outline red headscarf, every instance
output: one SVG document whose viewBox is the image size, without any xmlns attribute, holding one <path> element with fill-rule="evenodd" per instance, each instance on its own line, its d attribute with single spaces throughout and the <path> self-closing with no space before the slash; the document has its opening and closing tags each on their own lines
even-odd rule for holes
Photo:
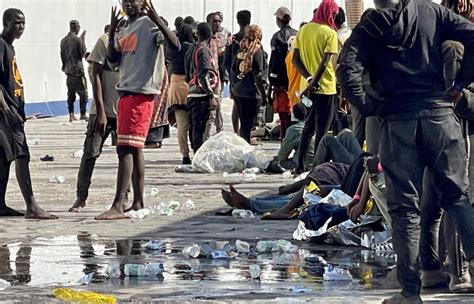
<svg viewBox="0 0 474 304">
<path fill-rule="evenodd" d="M 312 22 L 320 24 L 328 25 L 328 26 L 337 31 L 337 28 L 334 19 L 334 14 L 340 13 L 339 12 L 339 8 L 337 4 L 334 0 L 323 0 L 319 7 L 315 10 L 314 15 Z"/>
</svg>

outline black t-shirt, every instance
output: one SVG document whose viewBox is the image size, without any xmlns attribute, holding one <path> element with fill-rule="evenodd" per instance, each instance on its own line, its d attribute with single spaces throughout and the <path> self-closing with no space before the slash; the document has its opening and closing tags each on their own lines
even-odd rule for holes
<svg viewBox="0 0 474 304">
<path fill-rule="evenodd" d="M 226 70 L 229 75 L 229 79 L 231 87 L 236 81 L 236 76 L 233 70 L 233 62 L 236 54 L 239 50 L 240 46 L 240 42 L 244 37 L 244 33 L 242 32 L 237 32 L 233 37 L 233 42 L 229 45 L 226 48 L 226 50 L 224 56 L 224 65 Z"/>
<path fill-rule="evenodd" d="M 181 75 L 185 75 L 185 56 L 187 52 L 193 45 L 192 43 L 186 42 L 181 44 L 181 48 L 179 51 L 175 48 L 168 46 L 167 51 L 167 59 L 169 60 L 170 64 L 170 74 Z"/>
<path fill-rule="evenodd" d="M 252 70 L 244 75 L 240 80 L 239 73 L 240 75 L 239 67 L 243 60 L 239 58 L 240 51 L 236 54 L 233 65 L 232 69 L 236 76 L 236 80 L 235 84 L 233 88 L 233 95 L 237 97 L 244 98 L 260 99 L 262 98 L 261 94 L 256 85 L 254 76 L 261 73 L 265 71 L 266 66 L 264 57 L 264 53 L 262 49 L 261 49 L 255 53 L 253 57 Z"/>
<path fill-rule="evenodd" d="M 24 105 L 24 95 L 23 82 L 16 62 L 15 51 L 12 45 L 8 44 L 0 35 L 0 86 L 6 101 L 11 111 L 25 118 Z"/>
</svg>

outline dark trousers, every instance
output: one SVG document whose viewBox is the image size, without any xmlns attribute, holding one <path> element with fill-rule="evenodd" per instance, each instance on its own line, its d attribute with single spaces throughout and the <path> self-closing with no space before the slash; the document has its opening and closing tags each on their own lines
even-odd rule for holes
<svg viewBox="0 0 474 304">
<path fill-rule="evenodd" d="M 280 123 L 280 137 L 281 143 L 286 135 L 287 128 L 288 129 L 291 125 L 291 113 L 279 113 Z"/>
<path fill-rule="evenodd" d="M 82 157 L 78 174 L 77 189 L 77 198 L 85 200 L 88 198 L 88 193 L 96 161 L 102 153 L 102 149 L 105 142 L 111 132 L 115 132 L 117 127 L 117 122 L 116 118 L 107 118 L 107 126 L 104 135 L 101 135 L 93 131 L 92 127 L 95 120 L 95 115 L 91 115 L 88 125 L 83 149 L 84 153 Z"/>
<path fill-rule="evenodd" d="M 87 93 L 86 80 L 84 76 L 77 76 L 67 75 L 67 83 L 68 97 L 67 101 L 69 114 L 74 114 L 74 105 L 76 98 L 76 93 L 80 98 L 80 111 L 81 115 L 86 115 L 87 97 Z"/>
<path fill-rule="evenodd" d="M 336 104 L 336 95 L 324 95 L 312 94 L 311 99 L 313 103 L 312 106 L 306 109 L 305 124 L 297 152 L 298 158 L 297 171 L 301 172 L 304 171 L 304 163 L 306 152 L 310 143 L 311 137 L 315 136 L 315 152 L 322 138 L 328 131 L 333 121 L 335 112 L 337 107 Z"/>
<path fill-rule="evenodd" d="M 429 170 L 425 170 L 423 182 L 423 190 L 421 204 L 421 225 L 420 248 L 420 258 L 421 270 L 428 271 L 433 271 L 442 269 L 447 251 L 449 262 L 449 272 L 458 277 L 467 272 L 469 266 L 461 249 L 461 245 L 459 237 L 455 229 L 455 225 L 452 217 L 442 210 L 440 206 L 430 202 L 439 202 L 437 191 L 433 184 Z"/>
<path fill-rule="evenodd" d="M 202 145 L 204 141 L 204 136 L 206 129 L 207 123 L 209 119 L 210 113 L 210 97 L 200 97 L 198 98 L 189 98 L 187 104 L 189 115 L 189 124 L 190 126 L 189 131 L 192 149 L 196 152 Z"/>
<path fill-rule="evenodd" d="M 316 166 L 321 164 L 327 162 L 331 161 L 351 165 L 358 156 L 362 154 L 362 150 L 352 131 L 345 129 L 338 134 L 337 137 L 329 134 L 324 135 L 317 149 L 315 154 L 314 165 Z"/>
<path fill-rule="evenodd" d="M 352 131 L 360 146 L 362 147 L 366 138 L 366 118 L 358 111 L 356 107 L 351 107 L 352 125 Z"/>
<path fill-rule="evenodd" d="M 373 155 L 378 155 L 379 151 L 381 131 L 381 126 L 382 122 L 380 118 L 376 116 L 373 116 L 365 118 L 365 136 L 367 143 L 367 152 Z"/>
<path fill-rule="evenodd" d="M 240 122 L 239 136 L 246 140 L 249 144 L 251 139 L 251 131 L 255 124 L 256 119 L 258 114 L 259 104 L 261 103 L 258 99 L 244 98 L 240 98 L 236 97 L 235 100 L 237 104 Z"/>
<path fill-rule="evenodd" d="M 430 201 L 429 205 L 437 208 L 438 203 L 454 221 L 468 259 L 474 258 L 474 210 L 467 195 L 468 183 L 466 172 L 466 154 L 460 126 L 454 114 L 436 116 L 432 113 L 419 113 L 419 118 L 400 121 L 387 119 L 383 121 L 381 134 L 380 157 L 385 176 L 388 206 L 392 220 L 394 249 L 398 257 L 397 264 L 398 279 L 403 288 L 402 293 L 406 296 L 419 294 L 421 284 L 419 274 L 420 216 L 421 212 L 420 203 L 420 195 L 423 189 L 423 177 L 426 166 L 429 170 L 433 184 L 438 193 L 439 201 Z"/>
</svg>

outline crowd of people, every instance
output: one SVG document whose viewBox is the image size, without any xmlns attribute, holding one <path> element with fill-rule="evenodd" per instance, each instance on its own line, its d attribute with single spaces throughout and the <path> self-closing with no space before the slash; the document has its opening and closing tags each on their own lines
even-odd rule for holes
<svg viewBox="0 0 474 304">
<path fill-rule="evenodd" d="M 233 131 L 249 143 L 253 143 L 252 133 L 261 109 L 278 114 L 281 149 L 269 168 L 276 172 L 292 171 L 296 174 L 311 172 L 308 176 L 292 185 L 280 188 L 273 196 L 248 198 L 232 187 L 222 191 L 223 200 L 233 208 L 253 210 L 267 220 L 298 218 L 308 185 L 312 185 L 314 194 L 323 199 L 335 188 L 354 198 L 347 208 L 347 217 L 357 222 L 366 209 L 369 197 L 374 197 L 380 212 L 390 227 L 397 260 L 398 279 L 403 291 L 383 303 L 421 303 L 420 289 L 448 283 L 452 292 L 472 291 L 469 262 L 474 262 L 474 210 L 471 203 L 470 183 L 474 175 L 471 157 L 474 111 L 474 16 L 471 0 L 446 0 L 440 5 L 422 0 L 376 0 L 376 9 L 367 10 L 352 31 L 347 27 L 345 13 L 333 0 L 323 0 L 315 10 L 313 18 L 296 29 L 291 27 L 292 13 L 287 7 L 279 7 L 274 14 L 278 30 L 272 35 L 270 52 L 264 51 L 261 26 L 252 23 L 251 11 L 243 10 L 237 13 L 238 32 L 233 34 L 222 26 L 223 15 L 220 11 L 208 14 L 205 22 L 197 22 L 192 16 L 175 18 L 173 30 L 148 0 L 122 0 L 122 9 L 112 8 L 110 22 L 90 53 L 85 48 L 85 32 L 80 36 L 79 20 L 70 21 L 70 31 L 61 42 L 62 69 L 67 78 L 69 120 L 75 121 L 74 104 L 77 93 L 80 98 L 80 119 L 88 120 L 84 151 L 78 174 L 77 199 L 69 211 L 80 212 L 86 205 L 94 167 L 108 136 L 114 134 L 119 159 L 116 192 L 112 207 L 95 219 L 100 220 L 124 219 L 127 211 L 145 208 L 143 197 L 145 172 L 144 147 L 159 148 L 169 135 L 169 125 L 176 125 L 182 164 L 189 165 L 193 156 L 211 135 L 213 125 L 217 134 L 223 130 L 222 104 L 224 87 L 228 86 L 233 101 L 232 120 Z M 17 67 L 13 42 L 22 36 L 25 26 L 25 16 L 18 8 L 4 11 L 0 49 L 2 63 L 0 73 L 0 162 L 4 170 L 0 171 L 0 216 L 22 216 L 39 219 L 58 218 L 39 207 L 34 198 L 29 171 L 29 152 L 24 129 L 25 118 L 23 84 Z M 6 206 L 5 199 L 10 165 L 15 160 L 16 174 L 27 208 L 25 215 Z M 92 85 L 93 105 L 88 118 L 86 114 L 87 91 L 83 58 L 89 63 L 89 75 Z M 125 207 L 129 190 L 134 189 L 131 207 Z M 449 276 L 443 270 L 447 259 Z"/>
</svg>

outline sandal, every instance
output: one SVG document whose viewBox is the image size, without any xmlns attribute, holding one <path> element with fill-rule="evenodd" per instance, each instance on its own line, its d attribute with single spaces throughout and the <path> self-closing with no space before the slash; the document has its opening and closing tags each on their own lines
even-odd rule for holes
<svg viewBox="0 0 474 304">
<path fill-rule="evenodd" d="M 55 160 L 54 156 L 49 155 L 45 155 L 45 156 L 40 158 L 40 160 L 45 162 L 48 161 L 53 161 Z"/>
<path fill-rule="evenodd" d="M 217 211 L 215 213 L 216 216 L 232 216 L 232 211 L 233 213 L 234 208 L 231 208 L 229 209 Z"/>
</svg>

